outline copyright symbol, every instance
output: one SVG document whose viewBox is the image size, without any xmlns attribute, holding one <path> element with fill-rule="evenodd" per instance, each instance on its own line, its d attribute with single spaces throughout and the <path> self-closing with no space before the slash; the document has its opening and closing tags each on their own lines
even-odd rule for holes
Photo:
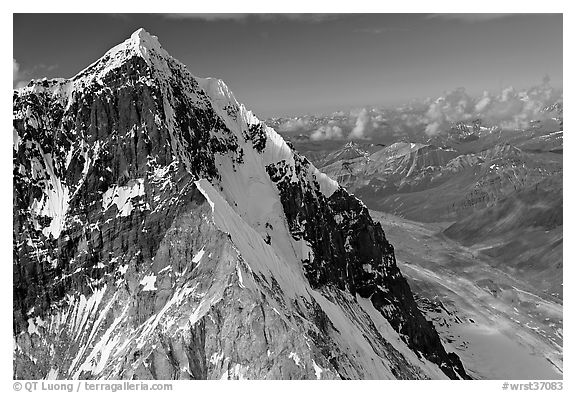
<svg viewBox="0 0 576 393">
<path fill-rule="evenodd" d="M 22 388 L 22 384 L 19 382 L 15 382 L 13 385 L 13 389 L 16 391 L 20 391 Z"/>
</svg>

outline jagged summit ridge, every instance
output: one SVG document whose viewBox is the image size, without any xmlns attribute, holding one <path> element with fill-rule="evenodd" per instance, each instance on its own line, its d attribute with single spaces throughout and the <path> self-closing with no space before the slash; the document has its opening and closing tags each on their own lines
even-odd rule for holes
<svg viewBox="0 0 576 393">
<path fill-rule="evenodd" d="M 418 311 L 408 286 L 397 267 L 393 250 L 380 227 L 370 217 L 366 207 L 296 152 L 281 137 L 238 102 L 222 80 L 196 78 L 162 50 L 153 37 L 139 30 L 71 80 L 53 83 L 38 81 L 14 93 L 14 245 L 14 291 L 15 377 L 78 378 L 418 378 L 467 377 L 457 357 L 446 353 L 436 332 Z"/>
</svg>

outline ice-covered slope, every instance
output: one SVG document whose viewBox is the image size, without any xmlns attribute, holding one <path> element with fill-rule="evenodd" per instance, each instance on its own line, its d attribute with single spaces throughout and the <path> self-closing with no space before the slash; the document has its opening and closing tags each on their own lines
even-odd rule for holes
<svg viewBox="0 0 576 393">
<path fill-rule="evenodd" d="M 380 225 L 373 222 L 365 206 L 290 148 L 282 138 L 239 103 L 221 80 L 196 78 L 162 49 L 156 38 L 141 29 L 72 79 L 34 81 L 14 93 L 14 378 L 155 378 L 159 379 L 258 378 L 466 378 L 458 357 L 445 351 L 434 328 L 421 316 Z"/>
</svg>

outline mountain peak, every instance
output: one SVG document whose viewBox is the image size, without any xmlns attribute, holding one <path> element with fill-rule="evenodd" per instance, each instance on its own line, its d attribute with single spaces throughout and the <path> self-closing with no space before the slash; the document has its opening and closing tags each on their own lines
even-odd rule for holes
<svg viewBox="0 0 576 393">
<path fill-rule="evenodd" d="M 157 37 L 152 35 L 147 31 L 143 28 L 141 27 L 134 31 L 131 35 L 131 39 L 139 39 L 144 40 L 155 39 L 157 42 Z"/>
<path fill-rule="evenodd" d="M 127 41 L 129 42 L 141 50 L 144 49 L 153 49 L 158 51 L 163 50 L 158 40 L 158 37 L 150 34 L 144 28 L 140 28 L 135 31 Z"/>
<path fill-rule="evenodd" d="M 93 80 L 99 80 L 112 70 L 120 66 L 127 60 L 136 56 L 142 58 L 149 66 L 160 74 L 171 74 L 167 62 L 180 63 L 171 57 L 169 53 L 163 49 L 157 37 L 149 33 L 143 28 L 139 28 L 126 40 L 110 49 L 99 59 L 76 75 L 73 79 L 75 80 L 80 79 L 88 83 Z"/>
</svg>

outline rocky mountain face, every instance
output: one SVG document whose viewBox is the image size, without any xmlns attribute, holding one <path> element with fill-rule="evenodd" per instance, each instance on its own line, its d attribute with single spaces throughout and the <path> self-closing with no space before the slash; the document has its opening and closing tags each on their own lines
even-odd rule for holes
<svg viewBox="0 0 576 393">
<path fill-rule="evenodd" d="M 13 279 L 14 378 L 206 379 L 274 378 L 349 379 L 382 378 L 469 378 L 456 354 L 445 352 L 435 328 L 420 313 L 407 283 L 397 267 L 392 245 L 387 241 L 381 226 L 372 220 L 365 205 L 291 149 L 283 139 L 239 103 L 221 80 L 196 78 L 162 49 L 155 37 L 140 29 L 72 79 L 38 80 L 14 92 Z"/>
<path fill-rule="evenodd" d="M 369 208 L 399 215 L 417 221 L 431 222 L 460 220 L 483 209 L 491 207 L 512 194 L 523 192 L 552 177 L 561 181 L 556 183 L 561 187 L 562 157 L 557 151 L 527 150 L 528 145 L 548 146 L 548 142 L 555 137 L 554 132 L 546 137 L 539 136 L 526 140 L 522 139 L 519 144 L 522 148 L 506 142 L 491 144 L 487 147 L 481 145 L 466 154 L 451 147 L 405 142 L 398 142 L 363 155 L 335 160 L 321 167 L 322 171 L 334 179 L 365 202 Z M 338 156 L 348 150 L 344 148 L 329 154 L 326 158 Z M 559 135 L 559 153 L 562 151 L 562 136 Z"/>
<path fill-rule="evenodd" d="M 345 157 L 340 151 L 331 153 L 327 158 L 332 156 L 339 158 L 330 160 L 321 170 L 340 183 L 343 187 L 356 194 L 370 205 L 375 201 L 393 194 L 413 192 L 433 187 L 443 181 L 442 168 L 459 155 L 455 150 L 426 144 L 405 142 L 397 142 L 391 145 L 360 155 Z M 343 147 L 342 152 L 349 150 Z"/>
<path fill-rule="evenodd" d="M 542 290 L 556 299 L 563 299 L 563 188 L 561 176 L 551 176 L 532 185 L 507 194 L 489 208 L 480 209 L 448 226 L 443 232 L 445 236 L 458 241 L 465 246 L 480 249 L 482 254 L 492 258 L 494 266 L 516 277 L 521 277 L 534 287 Z"/>
</svg>

